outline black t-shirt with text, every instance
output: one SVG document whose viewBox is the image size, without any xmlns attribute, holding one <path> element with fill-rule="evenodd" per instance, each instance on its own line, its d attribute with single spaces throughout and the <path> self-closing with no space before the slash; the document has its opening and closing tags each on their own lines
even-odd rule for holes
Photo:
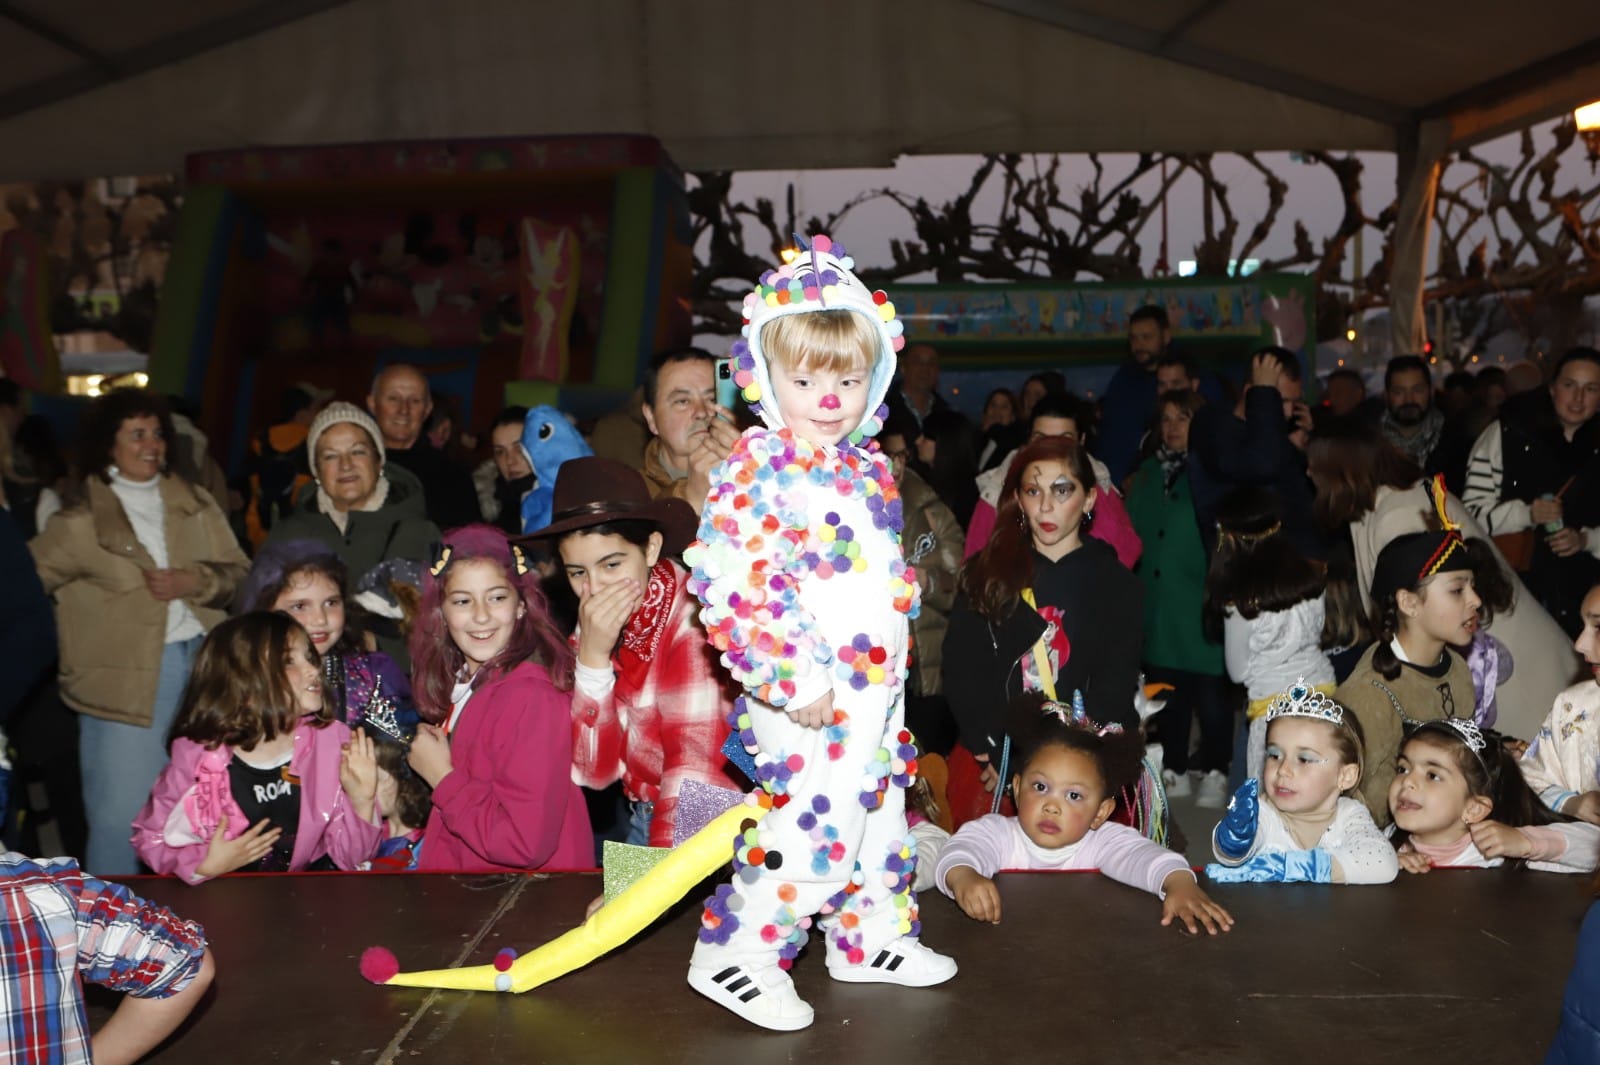
<svg viewBox="0 0 1600 1065">
<path fill-rule="evenodd" d="M 247 826 L 253 826 L 264 819 L 283 831 L 272 851 L 257 862 L 243 867 L 241 871 L 288 871 L 293 854 L 299 821 L 301 782 L 291 773 L 289 758 L 276 767 L 260 768 L 247 764 L 235 753 L 228 765 L 230 792 L 247 819 Z"/>
</svg>

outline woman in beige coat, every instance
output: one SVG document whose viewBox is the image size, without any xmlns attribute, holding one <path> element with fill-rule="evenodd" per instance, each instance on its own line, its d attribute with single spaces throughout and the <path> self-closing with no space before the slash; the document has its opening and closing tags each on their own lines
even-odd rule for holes
<svg viewBox="0 0 1600 1065">
<path fill-rule="evenodd" d="M 220 620 L 249 565 L 216 501 L 207 492 L 166 471 L 167 445 L 173 428 L 165 400 L 145 390 L 117 390 L 95 402 L 85 415 L 80 469 L 84 477 L 82 499 L 54 515 L 30 545 L 44 587 L 54 598 L 60 642 L 60 687 L 63 700 L 80 714 L 80 758 L 89 831 L 85 867 L 100 876 L 137 873 L 130 825 L 167 759 L 166 738 L 202 637 Z"/>
</svg>

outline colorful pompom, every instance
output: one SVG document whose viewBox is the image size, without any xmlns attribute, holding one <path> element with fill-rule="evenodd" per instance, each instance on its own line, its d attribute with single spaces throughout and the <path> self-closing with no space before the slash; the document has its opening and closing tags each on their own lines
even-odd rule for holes
<svg viewBox="0 0 1600 1065">
<path fill-rule="evenodd" d="M 375 984 L 385 984 L 400 972 L 400 965 L 394 953 L 386 948 L 378 946 L 368 947 L 362 954 L 359 963 L 359 968 L 363 977 Z"/>
</svg>

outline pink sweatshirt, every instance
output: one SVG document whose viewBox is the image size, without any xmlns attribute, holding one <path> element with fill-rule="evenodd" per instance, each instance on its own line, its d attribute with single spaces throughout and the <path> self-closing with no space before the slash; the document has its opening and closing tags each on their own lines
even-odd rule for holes
<svg viewBox="0 0 1600 1065">
<path fill-rule="evenodd" d="M 1573 822 L 1538 826 L 1525 826 L 1517 829 L 1531 843 L 1531 852 L 1526 860 L 1529 868 L 1540 871 L 1588 874 L 1593 872 L 1600 857 L 1600 827 L 1584 823 Z M 1427 857 L 1433 867 L 1489 868 L 1503 865 L 1503 858 L 1486 858 L 1476 847 L 1469 832 L 1448 845 L 1426 845 L 1410 839 L 1398 848 L 1401 853 L 1413 852 Z"/>
<path fill-rule="evenodd" d="M 234 839 L 252 827 L 231 793 L 228 769 L 234 750 L 224 745 L 210 750 L 190 739 L 174 739 L 170 760 L 155 783 L 150 796 L 133 822 L 132 844 L 141 859 L 157 873 L 175 874 L 193 885 L 207 879 L 195 872 L 206 856 L 212 836 L 225 814 L 229 827 L 225 837 Z M 340 752 L 351 736 L 348 727 L 336 721 L 318 729 L 303 719 L 295 728 L 290 770 L 301 782 L 300 820 L 289 869 L 297 872 L 327 854 L 340 869 L 354 870 L 373 856 L 384 834 L 383 828 L 366 820 L 353 808 L 339 782 Z"/>
<path fill-rule="evenodd" d="M 1025 836 L 1016 818 L 992 813 L 963 825 L 940 854 L 934 876 L 939 889 L 953 898 L 946 878 L 956 866 L 969 866 L 988 878 L 1003 870 L 1098 870 L 1110 878 L 1164 898 L 1162 884 L 1169 875 L 1180 870 L 1194 875 L 1184 857 L 1155 843 L 1128 826 L 1110 822 L 1088 832 L 1078 843 L 1055 849 L 1040 848 Z"/>
<path fill-rule="evenodd" d="M 418 869 L 425 871 L 488 872 L 542 868 L 593 869 L 594 847 L 584 799 L 578 786 L 572 782 L 572 744 L 569 695 L 556 690 L 543 666 L 525 661 L 507 673 L 484 683 L 469 699 L 451 735 L 452 769 L 433 791 L 433 808 L 427 823 Z"/>
</svg>

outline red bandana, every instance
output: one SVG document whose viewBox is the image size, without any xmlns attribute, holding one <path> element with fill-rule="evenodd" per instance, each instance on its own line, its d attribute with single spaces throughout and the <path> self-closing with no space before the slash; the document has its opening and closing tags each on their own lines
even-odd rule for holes
<svg viewBox="0 0 1600 1065">
<path fill-rule="evenodd" d="M 667 627 L 667 622 L 680 585 L 673 563 L 663 558 L 650 570 L 642 602 L 625 625 L 614 658 L 620 680 L 636 690 L 642 687 Z"/>
</svg>

